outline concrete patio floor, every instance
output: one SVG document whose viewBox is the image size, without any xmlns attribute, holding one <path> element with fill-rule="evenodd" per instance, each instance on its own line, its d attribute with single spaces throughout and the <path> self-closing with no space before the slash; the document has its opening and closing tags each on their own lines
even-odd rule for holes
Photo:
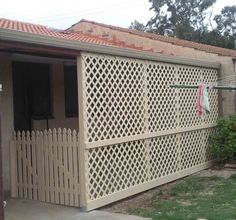
<svg viewBox="0 0 236 220">
<path fill-rule="evenodd" d="M 7 205 L 5 209 L 5 220 L 125 220 L 144 220 L 145 218 L 138 217 L 136 216 L 119 214 L 101 211 L 93 211 L 86 213 L 80 212 L 78 208 L 67 207 L 65 206 L 55 205 L 36 201 L 17 199 L 11 199 L 7 201 Z"/>
</svg>

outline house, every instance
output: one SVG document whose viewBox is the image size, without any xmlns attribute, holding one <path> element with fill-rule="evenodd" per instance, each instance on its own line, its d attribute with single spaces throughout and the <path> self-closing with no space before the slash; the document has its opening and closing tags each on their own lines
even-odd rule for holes
<svg viewBox="0 0 236 220">
<path fill-rule="evenodd" d="M 139 47 L 145 50 L 149 50 L 158 53 L 171 56 L 175 56 L 189 58 L 200 60 L 206 60 L 216 62 L 220 62 L 221 65 L 220 70 L 221 77 L 233 76 L 236 71 L 236 50 L 234 50 L 208 45 L 179 39 L 140 31 L 108 25 L 83 19 L 81 21 L 71 26 L 68 30 L 69 31 L 85 33 L 89 33 L 93 36 L 103 37 L 104 39 L 113 40 L 117 41 L 124 44 L 131 44 L 136 47 Z M 235 111 L 235 99 L 236 97 L 234 93 L 224 92 L 223 91 L 222 96 L 223 115 L 227 115 Z"/>
<path fill-rule="evenodd" d="M 211 113 L 201 118 L 197 117 L 195 107 L 196 91 L 189 89 L 174 89 L 169 86 L 177 83 L 198 85 L 201 82 L 216 82 L 220 73 L 220 77 L 234 74 L 236 52 L 232 50 L 209 46 L 101 24 L 83 20 L 66 30 L 58 30 L 38 25 L 4 19 L 0 19 L 0 82 L 3 86 L 2 99 L 3 104 L 2 115 L 2 138 L 4 178 L 4 187 L 6 194 L 16 197 L 74 206 L 87 210 L 91 210 L 126 197 L 190 174 L 210 166 L 212 158 L 208 150 L 208 136 L 212 132 L 219 114 L 227 114 L 235 111 L 235 94 L 227 91 L 221 94 L 215 90 L 209 91 Z"/>
</svg>

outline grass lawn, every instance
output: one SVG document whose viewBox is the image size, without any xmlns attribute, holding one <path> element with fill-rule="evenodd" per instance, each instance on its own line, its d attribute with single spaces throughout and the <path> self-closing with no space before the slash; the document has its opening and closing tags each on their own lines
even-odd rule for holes
<svg viewBox="0 0 236 220">
<path fill-rule="evenodd" d="M 230 178 L 226 179 L 214 176 L 209 177 L 193 176 L 188 177 L 178 183 L 168 191 L 158 191 L 153 197 L 149 206 L 145 208 L 139 207 L 128 209 L 128 213 L 151 218 L 154 220 L 195 220 L 199 219 L 214 220 L 236 220 L 236 174 L 233 174 Z"/>
</svg>

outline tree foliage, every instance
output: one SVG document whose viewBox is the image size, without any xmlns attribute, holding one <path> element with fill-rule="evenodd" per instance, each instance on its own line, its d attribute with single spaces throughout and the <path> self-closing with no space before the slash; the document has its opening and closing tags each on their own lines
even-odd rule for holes
<svg viewBox="0 0 236 220">
<path fill-rule="evenodd" d="M 209 140 L 210 145 L 210 149 L 214 156 L 217 161 L 222 163 L 227 162 L 235 162 L 236 152 L 236 115 L 231 115 L 226 119 L 222 118 L 218 119 L 216 132 L 210 135 Z"/>
<path fill-rule="evenodd" d="M 134 21 L 130 23 L 132 24 L 128 27 L 131 29 L 135 29 L 141 31 L 146 31 L 147 29 L 146 25 L 142 23 L 138 22 L 140 21 L 134 20 Z"/>
<path fill-rule="evenodd" d="M 231 37 L 236 37 L 236 6 L 226 6 L 221 10 L 221 14 L 215 16 L 214 20 L 216 21 L 217 25 L 217 30 L 223 34 L 225 36 L 229 36 L 227 37 L 233 36 Z"/>
<path fill-rule="evenodd" d="M 148 24 L 152 26 L 153 29 L 156 33 L 163 34 L 165 29 L 170 29 L 174 32 L 174 36 L 182 39 L 193 40 L 199 38 L 202 33 L 204 33 L 207 27 L 204 22 L 207 14 L 206 10 L 217 0 L 149 0 L 152 4 L 151 10 L 155 10 L 155 17 L 151 18 Z"/>
<path fill-rule="evenodd" d="M 172 37 L 173 36 L 182 39 L 218 46 L 229 48 L 234 48 L 234 41 L 236 37 L 236 6 L 227 6 L 222 9 L 221 13 L 212 18 L 212 7 L 216 0 L 149 0 L 152 6 L 149 8 L 155 12 L 155 16 L 150 19 L 146 26 L 141 23 L 136 21 L 132 22 L 130 28 L 145 31 L 161 34 L 162 35 L 170 33 Z M 214 21 L 215 25 L 212 25 Z"/>
</svg>

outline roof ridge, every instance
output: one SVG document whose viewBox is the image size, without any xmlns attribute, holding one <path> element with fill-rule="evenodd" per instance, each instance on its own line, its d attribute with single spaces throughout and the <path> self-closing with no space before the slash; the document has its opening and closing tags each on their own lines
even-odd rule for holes
<svg viewBox="0 0 236 220">
<path fill-rule="evenodd" d="M 53 27 L 51 27 L 45 25 L 38 24 L 27 22 L 17 20 L 13 19 L 15 20 L 11 19 L 9 19 L 1 17 L 0 18 L 0 22 L 2 20 L 10 22 L 15 22 L 27 25 L 30 25 L 42 27 L 50 29 L 51 28 L 53 29 Z M 65 31 L 63 29 L 60 30 Z"/>
<path fill-rule="evenodd" d="M 69 40 L 76 40 L 91 43 L 117 47 L 130 48 L 138 50 L 149 51 L 154 51 L 154 48 L 144 48 L 140 46 L 134 44 L 130 44 L 127 42 L 123 42 L 118 39 L 108 39 L 103 37 L 99 35 L 95 35 L 91 33 L 85 33 L 82 31 L 75 31 L 71 28 L 65 30 L 61 30 L 42 25 L 25 22 L 3 18 L 0 18 L 0 29 L 2 28 L 7 29 L 11 29 L 17 31 L 26 32 L 41 35 L 62 38 Z M 114 26 L 86 20 L 82 18 L 82 20 L 72 26 L 72 27 L 77 24 L 81 22 L 88 22 L 92 23 L 96 25 L 101 25 L 108 28 L 114 29 L 119 31 L 128 32 L 132 34 L 138 35 L 142 37 L 150 38 L 154 40 L 161 41 L 185 47 L 192 48 L 211 53 L 227 56 L 236 57 L 236 50 L 207 45 L 189 41 L 173 38 L 168 37 L 151 33 L 148 33 Z M 160 51 L 155 51 L 158 53 Z"/>
<path fill-rule="evenodd" d="M 78 33 L 83 36 L 92 38 L 93 39 L 98 39 L 105 43 L 105 42 L 108 43 L 113 44 L 114 43 L 118 43 L 110 40 L 108 40 L 97 35 L 93 35 L 88 33 L 84 33 L 80 31 L 78 32 L 74 32 L 68 31 L 66 32 L 72 35 L 77 35 Z"/>
<path fill-rule="evenodd" d="M 30 33 L 40 35 L 55 37 L 60 38 L 64 38 L 70 40 L 78 40 L 90 43 L 98 44 L 117 47 L 128 48 L 139 50 L 143 50 L 139 47 L 135 47 L 137 46 L 127 44 L 127 43 L 116 40 L 112 40 L 106 39 L 98 35 L 95 35 L 87 33 L 83 33 L 82 31 L 78 31 L 62 30 L 54 28 L 51 28 L 47 26 L 30 23 L 2 18 L 0 18 L 0 29 L 11 29 L 17 31 Z"/>
<path fill-rule="evenodd" d="M 131 29 L 117 26 L 104 24 L 104 23 L 97 22 L 84 19 L 81 19 L 80 21 L 72 25 L 71 27 L 75 26 L 75 25 L 80 23 L 85 22 L 101 26 L 115 30 L 116 30 L 128 33 L 133 34 L 140 36 L 150 38 L 148 39 L 158 40 L 174 44 L 181 46 L 185 46 L 183 45 L 179 45 L 178 42 L 181 43 L 186 43 L 185 47 L 190 47 L 201 50 L 200 49 L 196 47 L 199 47 L 204 46 L 212 49 L 219 50 L 223 50 L 226 52 L 228 52 L 234 54 L 235 57 L 236 55 L 236 50 L 207 44 L 197 42 L 193 41 L 186 40 L 173 37 L 168 37 L 163 35 L 147 32 Z M 193 45 L 188 45 L 191 44 Z"/>
</svg>

